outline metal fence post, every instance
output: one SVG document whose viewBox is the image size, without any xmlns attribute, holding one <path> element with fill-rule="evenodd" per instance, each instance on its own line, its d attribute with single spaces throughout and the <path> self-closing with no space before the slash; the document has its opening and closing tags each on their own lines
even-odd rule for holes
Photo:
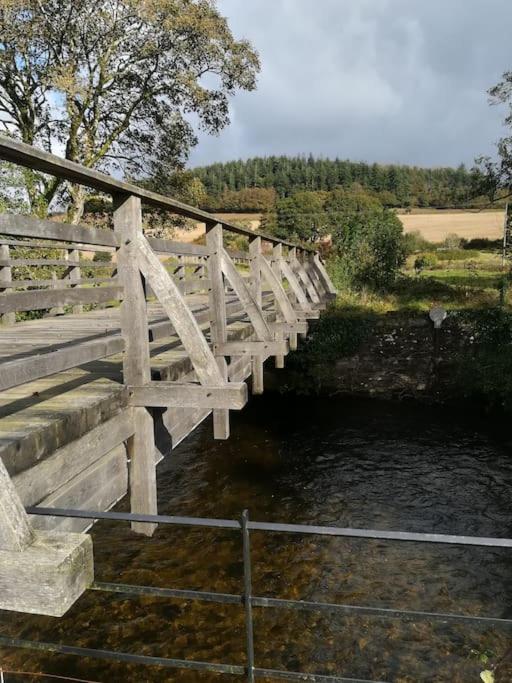
<svg viewBox="0 0 512 683">
<path fill-rule="evenodd" d="M 254 683 L 255 679 L 254 670 L 254 639 L 253 628 L 252 605 L 252 590 L 251 567 L 250 544 L 250 538 L 248 525 L 249 517 L 248 510 L 244 510 L 242 516 L 241 524 L 242 528 L 243 550 L 244 593 L 243 594 L 243 602 L 245 610 L 246 636 L 247 666 L 247 679 L 250 683 Z"/>
</svg>

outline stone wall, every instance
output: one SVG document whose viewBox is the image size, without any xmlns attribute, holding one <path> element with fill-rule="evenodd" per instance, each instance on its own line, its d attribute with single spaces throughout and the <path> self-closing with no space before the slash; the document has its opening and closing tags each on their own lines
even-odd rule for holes
<svg viewBox="0 0 512 683">
<path fill-rule="evenodd" d="M 372 323 L 364 340 L 355 353 L 324 363 L 317 363 L 307 371 L 311 379 L 312 389 L 331 394 L 336 393 L 396 399 L 412 398 L 433 401 L 447 398 L 453 385 L 455 366 L 454 360 L 460 352 L 470 344 L 469 335 L 454 318 L 448 317 L 437 334 L 427 314 L 402 314 L 390 313 L 380 317 Z M 297 386 L 297 374 L 290 370 L 289 385 L 292 389 Z"/>
</svg>

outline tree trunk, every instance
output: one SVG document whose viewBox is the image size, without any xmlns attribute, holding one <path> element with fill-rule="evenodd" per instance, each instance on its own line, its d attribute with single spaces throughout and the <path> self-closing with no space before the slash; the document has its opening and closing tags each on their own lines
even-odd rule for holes
<svg viewBox="0 0 512 683">
<path fill-rule="evenodd" d="M 85 188 L 79 185 L 73 184 L 68 188 L 71 196 L 71 202 L 67 210 L 67 218 L 69 223 L 74 224 L 78 224 L 81 220 L 84 214 L 85 202 L 87 194 Z"/>
</svg>

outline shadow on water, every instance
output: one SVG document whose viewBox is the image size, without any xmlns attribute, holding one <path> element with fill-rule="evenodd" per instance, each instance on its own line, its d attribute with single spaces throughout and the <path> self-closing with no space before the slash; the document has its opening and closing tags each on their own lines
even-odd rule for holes
<svg viewBox="0 0 512 683">
<path fill-rule="evenodd" d="M 422 406 L 353 399 L 293 398 L 267 394 L 233 417 L 230 441 L 213 442 L 209 423 L 203 426 L 159 466 L 160 513 L 235 518 L 247 507 L 253 520 L 322 524 L 412 531 L 512 537 L 511 493 L 512 477 L 509 448 L 474 418 Z M 409 609 L 512 617 L 512 556 L 511 551 L 256 533 L 251 533 L 254 594 Z M 509 629 L 317 613 L 255 609 L 256 661 L 258 666 L 407 683 L 422 681 L 478 682 L 483 665 L 477 658 L 483 653 L 498 658 L 509 648 Z M 1 613 L 1 634 L 136 653 L 244 664 L 244 615 L 240 607 L 88 592 L 62 620 Z M 239 532 L 161 527 L 152 539 L 134 536 L 125 524 L 102 522 L 93 529 L 97 580 L 238 593 L 242 591 L 241 540 Z M 5 668 L 56 673 L 97 681 L 237 681 L 238 677 L 140 667 L 19 651 L 2 651 L 1 662 Z M 512 681 L 512 668 L 504 663 L 496 681 Z"/>
</svg>

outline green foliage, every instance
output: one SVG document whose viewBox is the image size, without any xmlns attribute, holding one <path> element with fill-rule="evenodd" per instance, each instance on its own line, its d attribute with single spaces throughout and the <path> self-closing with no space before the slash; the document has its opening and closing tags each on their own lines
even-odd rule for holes
<svg viewBox="0 0 512 683">
<path fill-rule="evenodd" d="M 418 276 L 423 270 L 435 268 L 438 262 L 436 254 L 427 252 L 418 256 L 414 262 L 414 270 Z"/>
<path fill-rule="evenodd" d="M 325 204 L 331 223 L 330 229 L 332 241 L 332 254 L 329 261 L 334 277 L 340 285 L 343 279 L 346 286 L 359 288 L 367 286 L 377 289 L 388 287 L 395 279 L 405 259 L 405 251 L 402 236 L 402 225 L 394 212 L 381 206 L 377 201 L 359 192 L 354 193 L 337 190 L 330 195 Z"/>
<path fill-rule="evenodd" d="M 300 346 L 298 351 L 290 355 L 288 364 L 287 381 L 283 390 L 307 394 L 321 391 L 323 383 L 332 375 L 332 364 L 344 357 L 350 356 L 358 351 L 368 336 L 375 321 L 375 317 L 369 314 L 362 315 L 348 311 L 334 304 L 324 313 L 320 319 L 312 324 L 310 332 L 305 342 Z"/>
<path fill-rule="evenodd" d="M 297 193 L 290 197 L 279 200 L 276 205 L 274 234 L 282 239 L 295 240 L 311 242 L 316 241 L 320 236 L 325 235 L 329 227 L 329 219 L 325 205 L 327 193 L 308 192 L 304 191 Z"/>
<path fill-rule="evenodd" d="M 465 354 L 459 361 L 457 376 L 461 389 L 466 396 L 479 399 L 490 409 L 501 409 L 507 412 L 512 412 L 512 314 L 500 308 L 493 308 L 481 311 L 468 311 L 459 313 L 458 317 L 462 324 L 471 332 L 474 350 L 472 354 Z"/>
<path fill-rule="evenodd" d="M 89 167 L 117 167 L 118 171 L 140 176 L 162 169 L 166 172 L 182 167 L 190 149 L 197 141 L 191 122 L 193 115 L 204 130 L 215 134 L 229 123 L 229 98 L 239 89 L 254 90 L 259 66 L 258 56 L 247 40 L 235 40 L 226 19 L 211 0 L 100 0 L 96 2 L 9 0 L 0 4 L 0 114 L 18 139 L 50 151 L 55 143 L 64 148 L 66 158 Z M 43 215 L 62 186 L 61 180 L 26 171 L 24 181 L 32 211 Z M 72 205 L 70 221 L 81 217 L 85 193 L 77 186 L 65 186 Z"/>
<path fill-rule="evenodd" d="M 404 234 L 402 240 L 406 256 L 408 256 L 423 251 L 429 250 L 433 248 L 433 244 L 424 238 L 420 231 L 414 231 L 409 233 Z"/>
<path fill-rule="evenodd" d="M 112 254 L 111 252 L 103 251 L 97 251 L 94 253 L 93 260 L 95 262 L 101 262 L 110 263 L 112 260 Z"/>
<path fill-rule="evenodd" d="M 281 199 L 300 191 L 331 191 L 337 188 L 351 188 L 355 183 L 378 199 L 387 208 L 414 206 L 452 207 L 467 204 L 472 196 L 471 176 L 463 165 L 456 169 L 450 168 L 425 169 L 405 166 L 370 164 L 345 160 L 316 159 L 312 156 L 286 157 L 271 156 L 215 164 L 195 169 L 194 173 L 203 183 L 212 201 L 221 202 L 226 191 L 236 192 L 249 188 L 274 188 Z M 250 210 L 248 204 L 235 210 Z M 217 205 L 219 209 L 229 210 L 227 206 Z"/>
</svg>

